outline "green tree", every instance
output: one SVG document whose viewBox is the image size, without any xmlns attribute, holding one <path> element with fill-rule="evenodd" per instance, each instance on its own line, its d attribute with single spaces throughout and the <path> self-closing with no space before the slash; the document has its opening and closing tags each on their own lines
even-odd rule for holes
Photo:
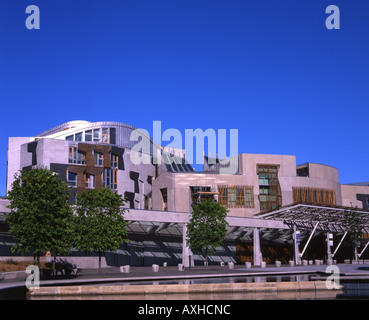
<svg viewBox="0 0 369 320">
<path fill-rule="evenodd" d="M 193 206 L 193 212 L 187 227 L 187 244 L 193 252 L 201 253 L 205 251 L 205 261 L 208 262 L 208 256 L 216 253 L 216 247 L 222 246 L 226 233 L 226 229 L 228 225 L 226 218 L 228 210 L 216 202 L 211 199 L 207 199 Z"/>
<path fill-rule="evenodd" d="M 39 257 L 43 252 L 50 251 L 54 256 L 64 254 L 72 248 L 73 240 L 72 219 L 73 221 L 73 211 L 68 202 L 70 190 L 67 184 L 60 179 L 60 177 L 45 167 L 38 167 L 27 170 L 23 170 L 16 174 L 11 190 L 8 194 L 10 212 L 7 218 L 10 233 L 15 237 L 15 246 L 11 247 L 13 252 L 17 251 L 23 255 L 27 255 L 32 247 L 34 255 L 37 259 L 37 263 L 39 266 Z"/>
<path fill-rule="evenodd" d="M 354 256 L 355 260 L 358 262 L 357 244 L 356 243 L 360 238 L 363 232 L 364 226 L 364 221 L 360 212 L 349 210 L 348 210 L 344 212 L 344 219 L 342 224 L 346 228 L 347 232 L 347 237 L 348 237 L 352 252 L 352 256 Z"/>
<path fill-rule="evenodd" d="M 76 247 L 81 250 L 85 250 L 98 253 L 99 257 L 99 270 L 101 270 L 101 255 L 106 251 L 116 251 L 122 243 L 128 241 L 125 227 L 127 224 L 124 219 L 124 214 L 125 210 L 122 207 L 126 201 L 120 194 L 115 193 L 108 188 L 102 189 L 90 189 L 77 195 L 76 220 L 75 226 L 76 242 Z"/>
</svg>

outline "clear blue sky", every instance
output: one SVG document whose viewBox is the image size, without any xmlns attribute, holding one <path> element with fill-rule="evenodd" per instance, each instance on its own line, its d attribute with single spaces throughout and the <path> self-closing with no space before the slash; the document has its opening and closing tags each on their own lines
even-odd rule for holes
<svg viewBox="0 0 369 320">
<path fill-rule="evenodd" d="M 313 162 L 331 165 L 339 169 L 341 183 L 369 181 L 368 159 L 369 79 L 369 0 L 363 0 L 263 0 L 52 0 L 1 0 L 0 13 L 0 101 L 1 115 L 0 138 L 0 195 L 5 195 L 7 148 L 8 137 L 33 136 L 57 125 L 71 120 L 108 121 L 119 121 L 152 131 L 152 121 L 162 120 L 162 128 L 191 129 L 239 129 L 239 153 L 296 154 L 297 163 Z M 326 7 L 332 4 L 339 6 L 341 14 L 341 30 L 326 30 Z M 40 8 L 40 30 L 26 30 L 26 6 L 33 3 Z"/>
</svg>

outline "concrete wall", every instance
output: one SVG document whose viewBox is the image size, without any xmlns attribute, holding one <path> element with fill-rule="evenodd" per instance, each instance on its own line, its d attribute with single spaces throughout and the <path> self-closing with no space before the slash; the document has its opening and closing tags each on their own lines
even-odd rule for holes
<svg viewBox="0 0 369 320">
<path fill-rule="evenodd" d="M 118 170 L 118 175 L 117 179 L 118 185 L 117 191 L 124 196 L 124 193 L 127 192 L 134 193 L 134 198 L 135 208 L 140 209 L 145 209 L 145 195 L 149 195 L 151 192 L 152 186 L 149 182 L 149 176 L 153 181 L 155 178 L 155 166 L 151 164 L 143 164 L 137 165 L 132 163 L 130 159 L 130 149 L 126 149 L 123 155 L 124 163 L 124 170 Z M 139 174 L 138 179 L 138 184 L 139 192 L 136 192 L 135 187 L 135 183 L 130 177 L 130 172 L 136 172 Z"/>
<path fill-rule="evenodd" d="M 224 175 L 213 172 L 202 173 L 198 172 L 192 173 L 164 173 L 157 178 L 153 185 L 153 209 L 158 210 L 162 210 L 162 203 L 160 189 L 167 188 L 168 192 L 168 210 L 173 211 L 188 211 L 188 206 L 190 199 L 190 186 L 207 186 L 211 187 L 213 191 L 218 191 L 217 185 L 250 185 L 254 187 L 254 208 L 231 208 L 228 215 L 232 216 L 247 217 L 260 212 L 259 193 L 259 177 L 257 173 L 257 168 L 258 164 L 271 165 L 275 165 L 279 166 L 278 179 L 280 184 L 282 199 L 282 206 L 293 204 L 293 187 L 305 187 L 331 189 L 335 190 L 336 196 L 336 205 L 342 205 L 341 192 L 341 188 L 338 177 L 338 170 L 334 167 L 318 164 L 309 163 L 309 177 L 298 177 L 296 173 L 296 161 L 295 156 L 281 155 L 241 154 L 239 158 L 239 174 L 233 175 Z"/>
<path fill-rule="evenodd" d="M 23 161 L 21 155 L 25 153 L 21 153 L 22 145 L 24 144 L 31 141 L 31 138 L 27 137 L 15 137 L 17 138 L 10 137 L 8 143 L 8 151 L 7 178 L 7 186 L 6 190 L 7 194 L 10 191 L 12 182 L 14 181 L 14 175 L 20 170 L 22 161 Z"/>
<path fill-rule="evenodd" d="M 354 207 L 363 208 L 363 203 L 357 199 L 357 195 L 360 194 L 365 194 L 369 195 L 369 186 L 365 186 L 345 185 L 341 185 L 342 197 L 342 205 L 345 206 L 350 207 Z"/>
</svg>

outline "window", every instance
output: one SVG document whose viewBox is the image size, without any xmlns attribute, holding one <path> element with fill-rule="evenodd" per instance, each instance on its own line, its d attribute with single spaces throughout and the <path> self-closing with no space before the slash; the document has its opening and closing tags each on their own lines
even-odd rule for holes
<svg viewBox="0 0 369 320">
<path fill-rule="evenodd" d="M 271 191 L 270 192 L 270 187 L 268 186 L 260 186 L 259 189 L 259 193 L 260 195 L 264 194 L 265 195 L 269 195 Z"/>
<path fill-rule="evenodd" d="M 68 160 L 69 158 L 68 162 L 71 163 L 73 163 L 74 155 L 75 151 L 76 153 L 76 148 L 72 147 L 69 147 L 69 153 Z"/>
<path fill-rule="evenodd" d="M 94 175 L 91 175 L 86 173 L 84 174 L 85 184 L 86 188 L 94 188 L 95 184 L 94 186 Z"/>
<path fill-rule="evenodd" d="M 257 165 L 257 173 L 259 177 L 259 194 L 260 210 L 265 211 L 263 210 L 277 209 L 281 204 L 281 192 L 278 178 L 278 174 L 279 166 L 277 165 Z"/>
<path fill-rule="evenodd" d="M 96 142 L 100 142 L 100 129 L 94 129 L 93 132 L 93 141 Z"/>
<path fill-rule="evenodd" d="M 68 161 L 69 163 L 78 164 L 86 164 L 86 154 L 83 152 L 78 151 L 76 147 L 69 147 Z"/>
<path fill-rule="evenodd" d="M 269 175 L 265 174 L 259 174 L 259 185 L 269 185 L 269 177 L 270 179 Z"/>
<path fill-rule="evenodd" d="M 105 143 L 109 143 L 109 139 L 108 128 L 103 128 L 102 131 L 102 142 Z"/>
<path fill-rule="evenodd" d="M 167 211 L 168 211 L 167 196 L 167 188 L 163 188 L 161 189 L 160 189 L 162 197 L 162 201 L 163 205 L 162 206 L 162 210 Z"/>
<path fill-rule="evenodd" d="M 77 174 L 73 173 L 72 173 L 67 170 L 66 177 L 67 175 L 67 183 L 71 186 L 77 186 Z"/>
<path fill-rule="evenodd" d="M 82 139 L 83 133 L 81 132 L 77 133 L 75 135 L 75 141 L 82 141 Z"/>
<path fill-rule="evenodd" d="M 204 199 L 204 195 L 200 193 L 203 192 L 211 192 L 211 187 L 209 186 L 191 186 L 190 189 L 191 194 L 192 204 L 197 204 Z"/>
<path fill-rule="evenodd" d="M 218 197 L 220 205 L 230 208 L 254 208 L 253 186 L 228 186 L 218 185 L 219 197 Z"/>
<path fill-rule="evenodd" d="M 95 166 L 103 166 L 103 154 L 101 153 L 97 153 L 99 152 L 94 151 L 94 158 Z"/>
<path fill-rule="evenodd" d="M 67 136 L 66 139 L 68 141 L 74 141 L 74 135 L 69 135 L 71 136 Z"/>
<path fill-rule="evenodd" d="M 92 140 L 92 130 L 88 130 L 86 131 L 85 132 L 85 141 L 87 142 L 91 142 Z"/>
<path fill-rule="evenodd" d="M 102 173 L 102 177 L 103 187 L 108 187 L 112 190 L 118 189 L 117 188 L 117 170 L 112 169 L 108 168 L 104 168 L 103 172 Z"/>
<path fill-rule="evenodd" d="M 111 162 L 112 168 L 118 168 L 118 156 L 113 154 L 111 154 Z"/>
<path fill-rule="evenodd" d="M 237 203 L 237 189 L 235 187 L 231 187 L 227 189 L 227 205 L 230 207 L 235 207 Z"/>
</svg>

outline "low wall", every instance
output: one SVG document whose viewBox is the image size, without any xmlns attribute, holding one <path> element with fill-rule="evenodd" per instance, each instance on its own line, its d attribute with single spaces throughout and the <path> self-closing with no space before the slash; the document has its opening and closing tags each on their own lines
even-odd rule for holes
<svg viewBox="0 0 369 320">
<path fill-rule="evenodd" d="M 332 290 L 327 289 L 325 281 L 305 281 L 303 282 L 275 282 L 253 283 L 217 283 L 195 284 L 141 285 L 110 285 L 69 286 L 49 287 L 31 288 L 27 294 L 27 298 L 38 297 L 67 297 L 107 295 L 141 295 L 164 294 L 187 294 L 210 293 L 260 293 L 258 292 L 273 293 L 284 292 L 327 291 L 337 293 L 341 292 L 342 286 L 338 289 Z"/>
<path fill-rule="evenodd" d="M 7 280 L 20 280 L 18 281 L 24 280 L 27 278 L 28 274 L 24 271 L 16 271 L 14 272 L 6 272 L 0 273 L 0 281 Z"/>
</svg>

